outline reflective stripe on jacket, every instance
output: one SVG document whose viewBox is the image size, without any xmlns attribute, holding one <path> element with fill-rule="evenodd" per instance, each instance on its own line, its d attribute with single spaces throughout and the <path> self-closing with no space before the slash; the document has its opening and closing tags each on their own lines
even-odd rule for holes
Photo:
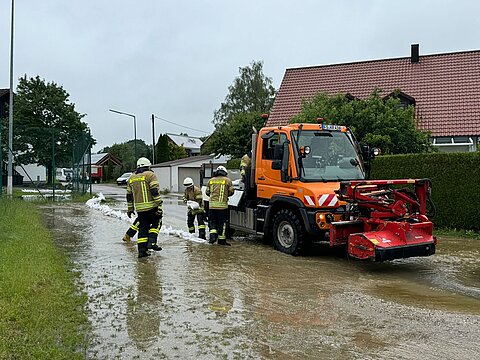
<svg viewBox="0 0 480 360">
<path fill-rule="evenodd" d="M 206 194 L 210 197 L 209 202 L 209 209 L 224 209 L 228 208 L 228 197 L 234 194 L 234 190 L 232 182 L 228 177 L 222 176 L 217 176 L 209 180 L 206 190 Z"/>
<path fill-rule="evenodd" d="M 199 209 L 193 210 L 194 209 L 189 209 L 189 213 L 193 214 L 194 215 L 205 212 L 204 211 L 203 198 L 202 192 L 197 186 L 193 186 L 193 187 L 186 188 L 184 194 L 183 198 L 184 202 L 188 201 L 188 200 L 192 201 L 196 201 L 199 205 Z"/>
<path fill-rule="evenodd" d="M 128 210 L 132 211 L 135 210 L 138 212 L 146 211 L 161 206 L 162 202 L 159 192 L 159 183 L 156 176 L 153 171 L 150 170 L 138 171 L 129 178 L 127 185 L 127 198 Z M 134 195 L 129 197 L 129 194 Z"/>
</svg>

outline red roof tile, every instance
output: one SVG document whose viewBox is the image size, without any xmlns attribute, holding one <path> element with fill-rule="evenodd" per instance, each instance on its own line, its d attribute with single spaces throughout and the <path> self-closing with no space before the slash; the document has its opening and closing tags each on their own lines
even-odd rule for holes
<svg viewBox="0 0 480 360">
<path fill-rule="evenodd" d="M 299 113 L 302 99 L 311 99 L 319 90 L 333 95 L 339 93 L 347 93 L 362 100 L 370 95 L 375 87 L 382 89 L 384 96 L 397 89 L 415 99 L 419 128 L 430 131 L 434 136 L 443 136 L 480 135 L 480 50 L 473 51 L 421 56 L 419 63 L 411 63 L 410 57 L 310 67 L 287 69 L 284 76 L 267 124 L 271 126 L 283 125 L 289 123 L 292 117 Z"/>
</svg>

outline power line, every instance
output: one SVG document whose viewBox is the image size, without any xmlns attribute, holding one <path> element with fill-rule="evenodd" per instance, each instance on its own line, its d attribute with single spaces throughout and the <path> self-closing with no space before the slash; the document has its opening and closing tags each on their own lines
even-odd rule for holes
<svg viewBox="0 0 480 360">
<path fill-rule="evenodd" d="M 154 116 L 155 118 L 161 120 L 170 124 L 171 124 L 184 128 L 195 131 L 200 132 L 205 134 L 209 134 L 211 133 L 201 130 L 200 130 L 183 125 L 178 124 L 162 118 L 155 115 Z"/>
</svg>

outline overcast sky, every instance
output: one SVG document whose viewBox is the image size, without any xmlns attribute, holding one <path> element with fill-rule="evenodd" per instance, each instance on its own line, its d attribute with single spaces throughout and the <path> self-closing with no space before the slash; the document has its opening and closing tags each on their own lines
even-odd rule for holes
<svg viewBox="0 0 480 360">
<path fill-rule="evenodd" d="M 38 76 L 62 85 L 79 112 L 88 114 L 84 117 L 97 141 L 94 152 L 108 145 L 133 139 L 133 118 L 108 112 L 113 109 L 135 114 L 137 119 L 137 138 L 152 144 L 151 113 L 172 122 L 208 132 L 212 131 L 213 113 L 224 99 L 240 67 L 248 65 L 254 60 L 263 60 L 265 75 L 273 79 L 274 85 L 278 90 L 286 68 L 409 56 L 411 43 L 420 43 L 420 55 L 480 49 L 480 1 L 450 0 L 405 0 L 401 1 L 379 0 L 236 0 L 149 0 L 15 0 L 15 27 L 14 64 L 15 86 L 20 75 Z M 0 88 L 9 88 L 10 15 L 11 0 L 0 0 Z M 205 134 L 156 120 L 155 127 L 156 134 L 167 132 L 200 136 Z"/>
</svg>

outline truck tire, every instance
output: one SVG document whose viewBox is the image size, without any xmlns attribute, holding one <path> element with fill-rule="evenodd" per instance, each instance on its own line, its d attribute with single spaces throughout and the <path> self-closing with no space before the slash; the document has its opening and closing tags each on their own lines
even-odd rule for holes
<svg viewBox="0 0 480 360">
<path fill-rule="evenodd" d="M 305 232 L 300 218 L 294 211 L 287 209 L 282 209 L 276 213 L 273 222 L 273 229 L 272 229 L 275 248 L 280 251 L 292 255 L 296 255 L 300 253 L 304 242 Z"/>
</svg>

